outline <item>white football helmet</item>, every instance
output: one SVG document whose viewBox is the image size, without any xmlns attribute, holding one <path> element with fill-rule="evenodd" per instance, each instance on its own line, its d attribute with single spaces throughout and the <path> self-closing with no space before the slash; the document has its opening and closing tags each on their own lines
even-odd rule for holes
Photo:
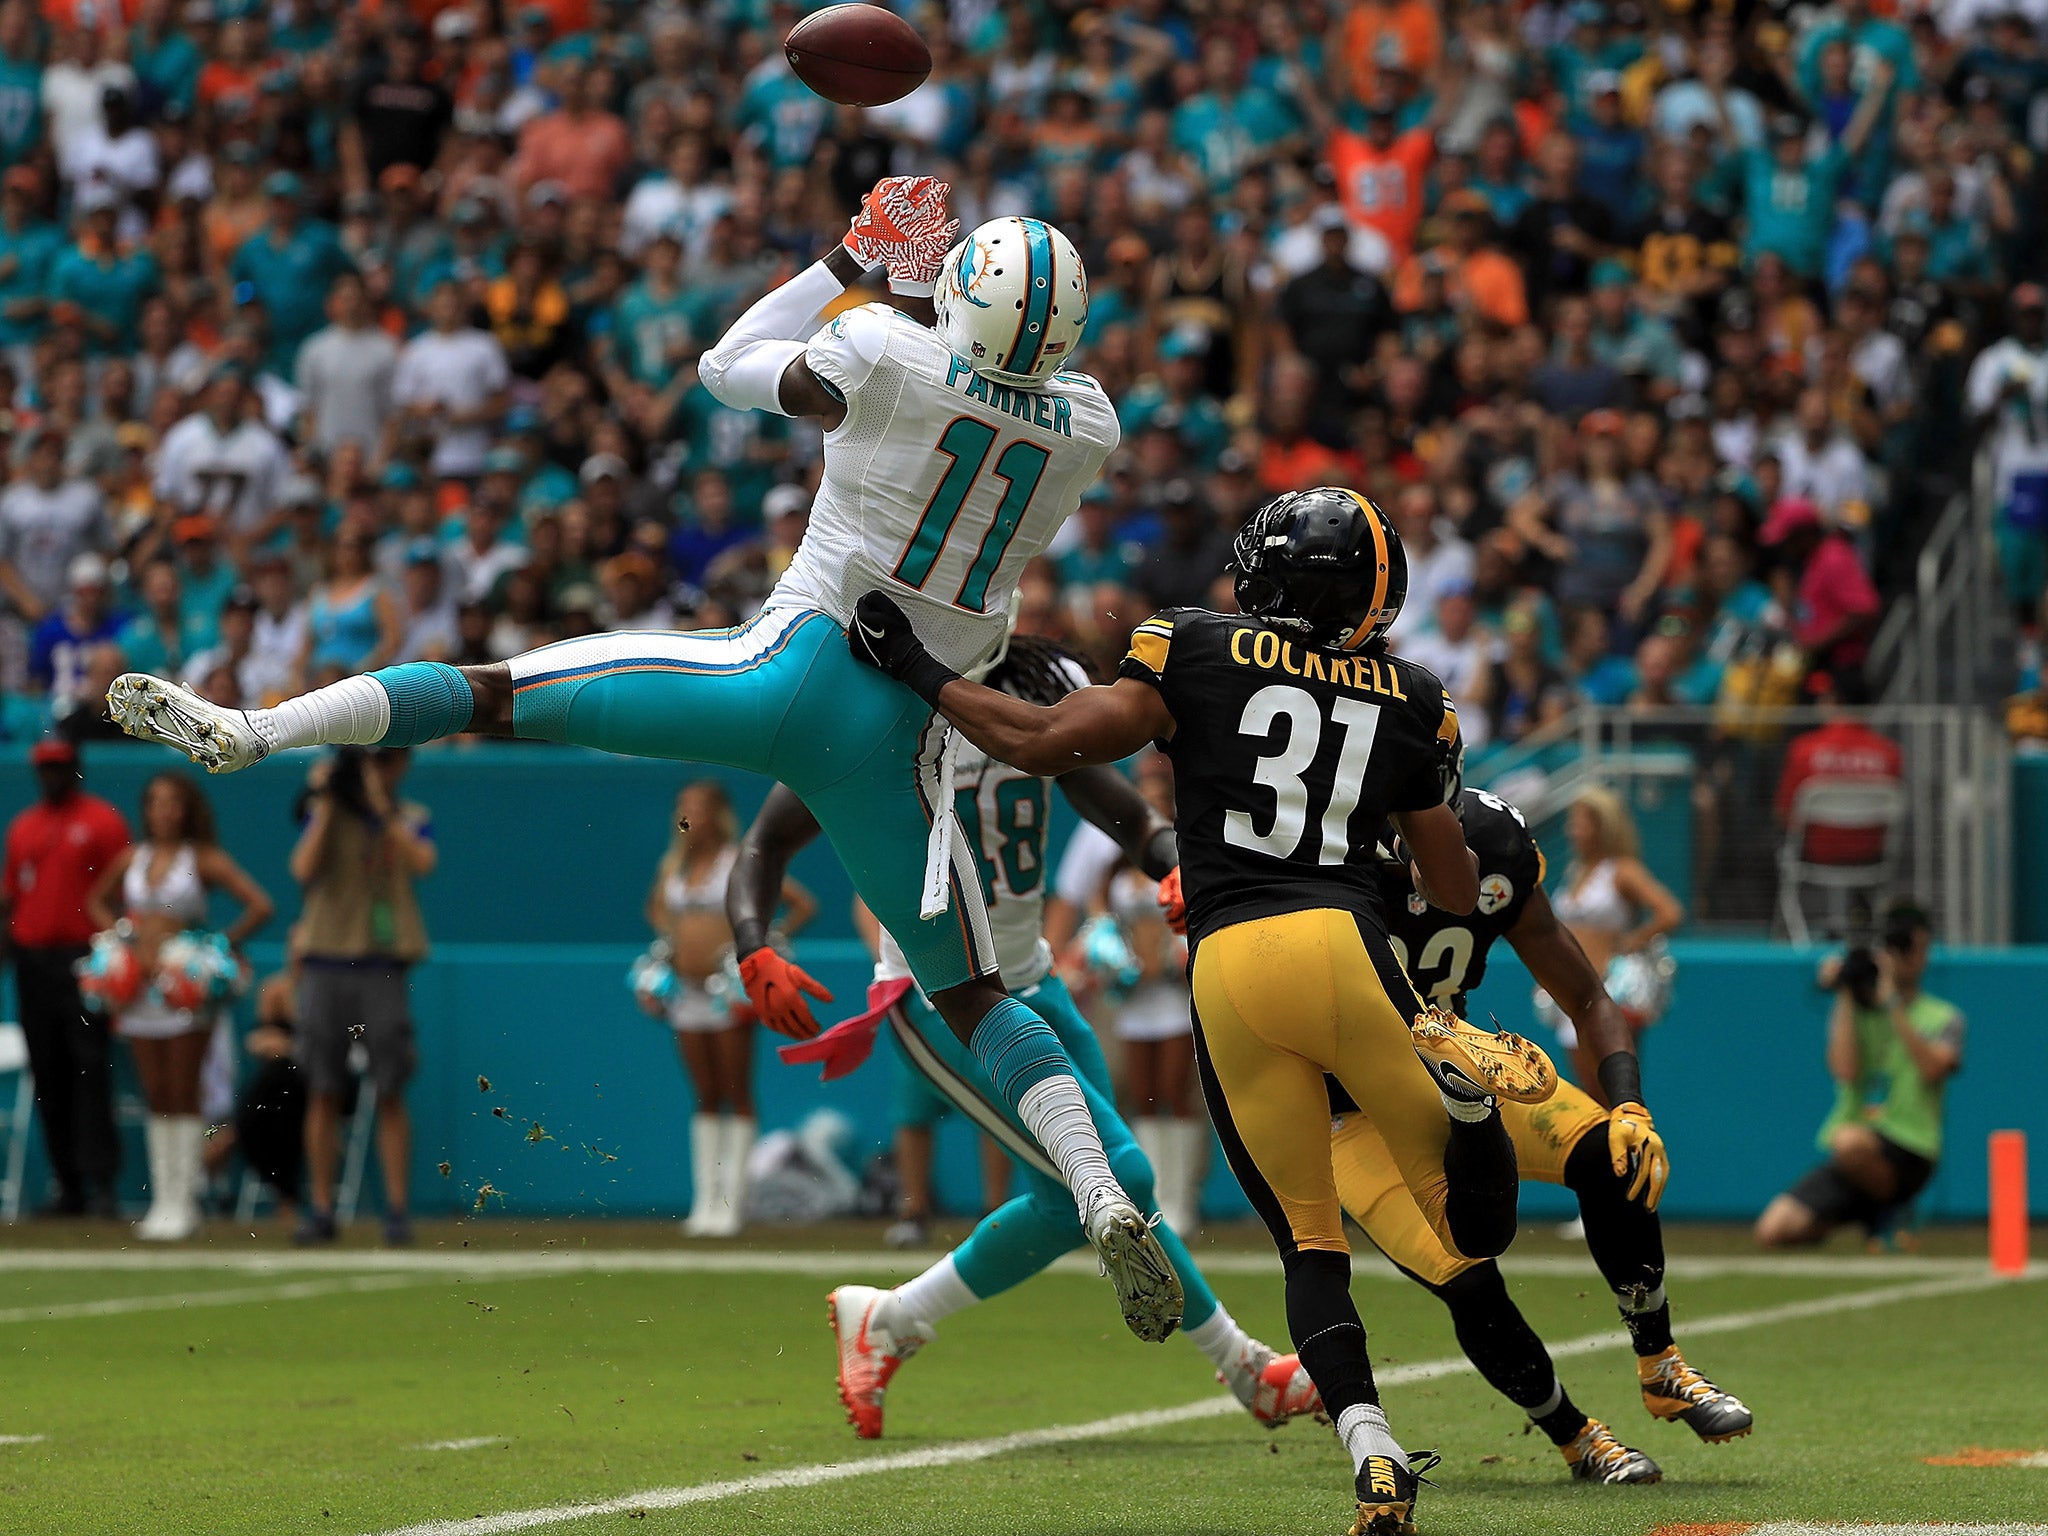
<svg viewBox="0 0 2048 1536">
<path fill-rule="evenodd" d="M 1059 230 L 1039 219 L 1012 216 L 992 220 L 977 227 L 944 258 L 933 297 L 939 335 L 956 355 L 991 379 L 1015 386 L 1035 387 L 1067 363 L 1079 345 L 1088 312 L 1087 277 L 1078 252 Z"/>
</svg>

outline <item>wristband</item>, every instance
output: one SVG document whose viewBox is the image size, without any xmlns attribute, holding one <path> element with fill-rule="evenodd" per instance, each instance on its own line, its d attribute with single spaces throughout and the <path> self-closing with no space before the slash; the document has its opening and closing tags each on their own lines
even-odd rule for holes
<svg viewBox="0 0 2048 1536">
<path fill-rule="evenodd" d="M 888 281 L 888 288 L 891 293 L 902 297 L 931 298 L 935 291 L 936 281 L 892 277 Z"/>
<path fill-rule="evenodd" d="M 1139 861 L 1140 870 L 1150 878 L 1161 879 L 1180 863 L 1176 830 L 1168 827 L 1155 832 L 1143 847 Z"/>
<path fill-rule="evenodd" d="M 920 646 L 919 653 L 905 668 L 899 680 L 937 710 L 939 693 L 949 683 L 960 679 L 960 674 L 940 661 Z"/>
<path fill-rule="evenodd" d="M 1598 1065 L 1597 1072 L 1601 1088 L 1611 1106 L 1629 1103 L 1644 1104 L 1639 1059 L 1633 1051 L 1617 1051 L 1604 1058 Z"/>
</svg>

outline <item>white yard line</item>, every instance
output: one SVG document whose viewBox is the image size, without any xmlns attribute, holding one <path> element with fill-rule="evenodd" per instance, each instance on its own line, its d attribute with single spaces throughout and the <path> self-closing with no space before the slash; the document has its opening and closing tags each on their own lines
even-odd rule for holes
<svg viewBox="0 0 2048 1536">
<path fill-rule="evenodd" d="M 47 1437 L 41 1434 L 20 1435 L 16 1434 L 0 1434 L 0 1446 L 13 1446 L 38 1444 L 44 1442 Z"/>
<path fill-rule="evenodd" d="M 940 1253 L 866 1250 L 632 1249 L 572 1248 L 520 1252 L 339 1250 L 240 1252 L 224 1248 L 91 1250 L 85 1249 L 0 1249 L 0 1273 L 136 1270 L 218 1271 L 247 1274 L 376 1272 L 474 1276 L 573 1273 L 779 1274 L 832 1278 L 860 1275 L 918 1273 L 937 1260 Z M 1672 1256 L 1668 1273 L 1679 1280 L 1737 1276 L 1834 1279 L 1977 1276 L 1987 1273 L 1983 1258 L 1823 1255 Z M 1598 1272 L 1584 1251 L 1570 1254 L 1507 1255 L 1501 1266 L 1510 1275 L 1579 1276 Z M 1280 1264 L 1273 1253 L 1196 1253 L 1197 1261 L 1208 1274 L 1279 1276 Z M 1374 1255 L 1364 1252 L 1355 1258 L 1359 1278 L 1405 1279 Z M 1096 1274 L 1096 1259 L 1077 1253 L 1054 1263 L 1058 1272 Z"/>
<path fill-rule="evenodd" d="M 462 1451 L 507 1444 L 507 1436 L 478 1436 L 429 1442 L 418 1445 L 412 1449 L 424 1451 Z"/>
<path fill-rule="evenodd" d="M 423 1275 L 370 1275 L 330 1280 L 301 1281 L 265 1286 L 150 1294 L 0 1309 L 0 1325 L 25 1323 L 310 1298 L 338 1294 L 381 1291 L 433 1283 L 435 1277 Z"/>
<path fill-rule="evenodd" d="M 1232 1396 L 1222 1395 L 1188 1404 L 846 1462 L 814 1464 L 713 1483 L 654 1488 L 603 1501 L 556 1505 L 470 1518 L 422 1522 L 385 1532 L 381 1536 L 498 1536 L 602 1516 L 674 1509 L 747 1495 L 807 1487 L 878 1474 L 958 1465 L 1048 1446 L 1120 1436 L 1244 1411 Z M 1979 1269 L 1976 1275 L 1924 1280 L 1753 1310 L 1685 1320 L 1685 1336 L 1732 1332 L 1903 1301 L 1987 1290 L 2010 1282 Z M 1376 1375 L 1382 1386 L 1397 1386 L 1465 1374 L 1474 1369 L 1462 1355 L 1385 1369 Z M 1571 1358 L 1625 1345 L 1626 1335 L 1605 1330 L 1549 1346 L 1553 1358 Z"/>
<path fill-rule="evenodd" d="M 2048 1536 L 2048 1525 L 2034 1524 L 1846 1524 L 1795 1522 L 1768 1522 L 1752 1525 L 1726 1525 L 1715 1529 L 1747 1536 Z M 1680 1525 L 1657 1529 L 1682 1531 L 1688 1528 Z"/>
</svg>

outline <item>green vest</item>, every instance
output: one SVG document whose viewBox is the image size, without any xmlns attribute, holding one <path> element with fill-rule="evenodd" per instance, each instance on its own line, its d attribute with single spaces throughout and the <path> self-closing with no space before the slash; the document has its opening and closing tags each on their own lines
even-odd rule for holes
<svg viewBox="0 0 2048 1536">
<path fill-rule="evenodd" d="M 1899 1039 L 1888 1009 L 1855 1010 L 1854 1025 L 1861 1069 L 1856 1080 L 1838 1085 L 1837 1101 L 1817 1140 L 1825 1152 L 1835 1130 L 1846 1123 L 1862 1123 L 1899 1147 L 1936 1161 L 1941 1151 L 1944 1094 L 1947 1080 L 1931 1085 L 1921 1077 L 1904 1042 Z M 1909 1026 L 1926 1041 L 1961 1047 L 1964 1018 L 1952 1004 L 1923 992 L 1906 1007 Z"/>
</svg>

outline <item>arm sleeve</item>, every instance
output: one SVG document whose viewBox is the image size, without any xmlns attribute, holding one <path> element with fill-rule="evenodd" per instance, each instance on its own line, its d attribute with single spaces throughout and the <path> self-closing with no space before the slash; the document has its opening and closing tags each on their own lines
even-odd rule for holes
<svg viewBox="0 0 2048 1536">
<path fill-rule="evenodd" d="M 839 280 L 820 260 L 752 305 L 699 360 L 699 377 L 713 396 L 733 409 L 759 409 L 786 416 L 780 404 L 780 380 L 790 361 L 806 352 L 801 340 L 811 335 L 824 308 L 844 291 Z"/>
</svg>

